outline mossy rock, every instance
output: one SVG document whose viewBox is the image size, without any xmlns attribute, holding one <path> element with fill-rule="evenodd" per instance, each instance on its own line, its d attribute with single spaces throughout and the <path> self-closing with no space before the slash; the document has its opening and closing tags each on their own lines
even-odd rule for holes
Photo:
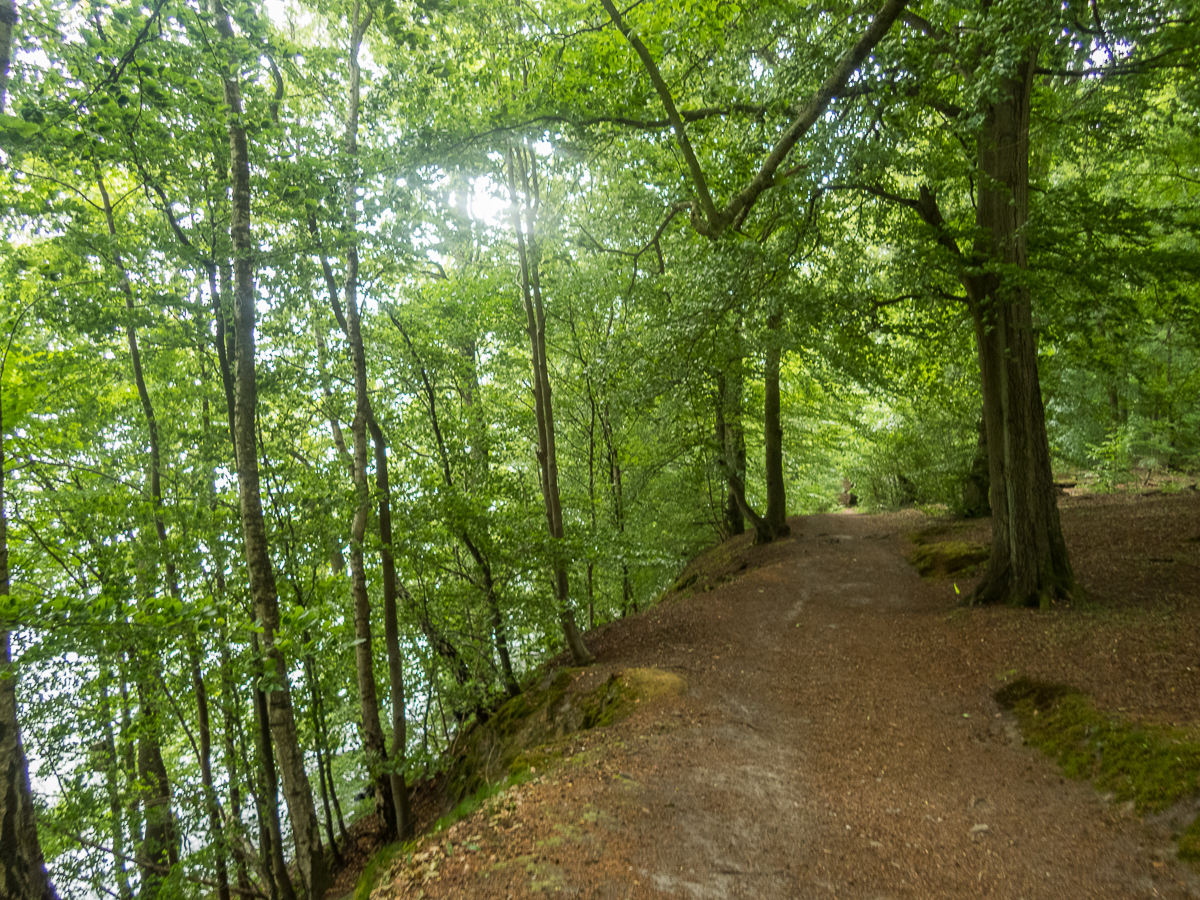
<svg viewBox="0 0 1200 900">
<path fill-rule="evenodd" d="M 988 548 L 980 544 L 962 541 L 941 541 L 941 542 L 918 545 L 911 558 L 912 565 L 923 578 L 944 578 L 960 574 L 974 574 L 980 565 L 988 560 L 990 553 Z"/>
<path fill-rule="evenodd" d="M 563 668 L 548 674 L 520 695 L 508 701 L 485 723 L 477 724 L 464 735 L 448 779 L 447 796 L 453 803 L 474 793 L 483 785 L 532 770 L 542 771 L 554 764 L 559 756 L 556 746 L 569 736 L 590 729 L 609 726 L 631 714 L 639 704 L 663 695 L 685 693 L 686 683 L 677 675 L 657 669 L 635 668 L 612 673 L 607 679 L 590 688 L 579 687 L 581 676 L 593 672 L 587 669 Z"/>
</svg>

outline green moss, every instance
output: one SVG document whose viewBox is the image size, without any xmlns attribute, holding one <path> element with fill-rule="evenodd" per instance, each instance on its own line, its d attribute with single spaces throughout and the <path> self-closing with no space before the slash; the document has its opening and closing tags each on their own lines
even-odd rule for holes
<svg viewBox="0 0 1200 900">
<path fill-rule="evenodd" d="M 1182 860 L 1193 862 L 1200 862 L 1200 818 L 1197 818 L 1184 832 L 1177 837 L 1178 851 L 1178 857 Z"/>
<path fill-rule="evenodd" d="M 403 845 L 399 843 L 393 843 L 384 846 L 369 860 L 360 877 L 351 896 L 355 900 L 368 900 L 381 877 L 386 874 L 394 857 Z"/>
<path fill-rule="evenodd" d="M 488 800 L 492 799 L 511 787 L 529 781 L 532 777 L 527 766 L 526 769 L 513 772 L 506 778 L 500 781 L 483 784 L 469 796 L 462 799 L 451 811 L 437 820 L 430 831 L 437 832 L 445 829 L 459 821 L 468 817 L 484 806 Z"/>
<path fill-rule="evenodd" d="M 1133 801 L 1137 812 L 1161 812 L 1179 801 L 1197 794 L 1200 771 L 1200 743 L 1182 730 L 1130 722 L 1098 710 L 1087 696 L 1069 686 L 1019 678 L 996 693 L 995 700 L 1015 714 L 1026 741 L 1056 760 L 1065 776 L 1090 781 L 1099 789 L 1111 792 L 1118 801 Z M 1195 822 L 1179 837 L 1181 858 L 1200 859 L 1200 826 Z"/>
<path fill-rule="evenodd" d="M 963 541 L 942 541 L 935 543 L 919 544 L 910 559 L 920 576 L 929 578 L 948 577 L 959 574 L 974 574 L 980 565 L 989 558 L 990 552 L 984 545 Z"/>
<path fill-rule="evenodd" d="M 686 685 L 679 676 L 653 669 L 632 669 L 610 675 L 606 681 L 589 689 L 580 689 L 575 682 L 587 669 L 563 668 L 550 673 L 528 688 L 525 693 L 507 702 L 485 723 L 475 725 L 460 741 L 458 755 L 448 776 L 447 795 L 453 802 L 470 797 L 489 785 L 536 770 L 541 773 L 558 764 L 561 758 L 560 743 L 568 736 L 581 731 L 611 725 L 633 712 L 639 702 L 668 692 L 681 693 Z"/>
</svg>

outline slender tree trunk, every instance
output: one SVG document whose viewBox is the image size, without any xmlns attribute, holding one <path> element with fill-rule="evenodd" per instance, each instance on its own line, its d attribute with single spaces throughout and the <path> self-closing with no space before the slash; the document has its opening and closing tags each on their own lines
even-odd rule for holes
<svg viewBox="0 0 1200 900">
<path fill-rule="evenodd" d="M 121 720 L 119 760 L 124 773 L 127 784 L 134 784 L 137 780 L 136 741 L 133 724 L 127 672 L 128 654 L 124 652 L 118 657 L 120 677 Z M 133 844 L 140 844 L 143 836 L 143 827 L 140 802 L 135 795 L 129 801 L 126 818 L 129 823 L 129 833 Z"/>
<path fill-rule="evenodd" d="M 113 875 L 117 885 L 118 900 L 133 900 L 133 893 L 125 863 L 125 818 L 121 800 L 120 779 L 120 770 L 113 728 L 114 714 L 111 708 L 109 689 L 111 673 L 108 663 L 102 660 L 100 668 L 99 687 L 101 700 L 99 718 L 104 734 L 104 755 L 105 781 L 108 797 L 114 867 Z"/>
<path fill-rule="evenodd" d="M 579 632 L 569 592 L 568 564 L 564 551 L 565 537 L 559 488 L 552 399 L 546 355 L 545 318 L 540 285 L 540 251 L 536 235 L 538 199 L 538 184 L 535 159 L 530 152 L 509 148 L 507 161 L 515 231 L 520 263 L 521 292 L 526 314 L 526 327 L 531 346 L 533 384 L 538 435 L 538 459 L 547 523 L 553 551 L 552 563 L 557 611 L 566 642 L 576 665 L 586 665 L 594 661 Z M 522 222 L 518 196 L 524 196 L 525 216 Z"/>
<path fill-rule="evenodd" d="M 179 837 L 171 801 L 171 791 L 160 747 L 150 684 L 139 688 L 144 720 L 138 742 L 138 770 L 145 794 L 146 814 L 146 835 L 138 854 L 142 867 L 142 884 L 139 895 L 143 898 L 157 898 L 163 879 L 161 868 L 178 863 Z M 129 317 L 126 324 L 126 334 L 134 380 L 146 423 L 150 458 L 149 475 L 151 510 L 160 555 L 165 562 L 166 578 L 169 592 L 177 602 L 182 599 L 174 564 L 171 557 L 162 509 L 162 462 L 157 418 L 143 370 L 137 333 L 132 320 L 136 306 L 130 281 L 120 252 L 114 248 L 112 258 Z M 103 177 L 97 172 L 97 180 L 109 237 L 115 241 L 118 237 L 113 210 Z M 159 662 L 154 659 L 155 673 L 148 679 L 151 683 L 161 677 Z M 227 881 L 222 878 L 222 900 L 229 900 Z M 223 858 L 218 873 L 224 877 Z M 208 785 L 211 789 L 211 771 Z"/>
<path fill-rule="evenodd" d="M 0 897 L 25 898 L 32 900 L 57 900 L 57 895 L 48 877 L 38 837 L 28 776 L 28 767 L 21 744 L 17 721 L 16 680 L 13 676 L 9 632 L 0 628 L 0 675 L 6 676 L 0 679 L 0 847 L 5 848 L 0 854 Z M 0 531 L 0 596 L 7 596 L 8 585 L 6 536 Z"/>
<path fill-rule="evenodd" d="M 256 740 L 262 784 L 260 795 L 259 810 L 261 854 L 266 868 L 271 876 L 273 889 L 284 900 L 295 900 L 297 895 L 283 853 L 283 841 L 278 799 L 279 792 L 278 777 L 274 753 L 268 695 L 260 686 L 265 676 L 258 634 L 251 632 L 251 645 L 254 661 L 252 668 L 255 684 L 252 691 L 256 726 Z"/>
<path fill-rule="evenodd" d="M 735 482 L 744 486 L 746 474 L 746 455 L 745 436 L 742 417 L 742 400 L 744 385 L 740 356 L 729 366 L 728 370 L 717 374 L 717 400 L 718 444 L 726 485 L 724 509 L 724 526 L 728 537 L 745 533 L 746 517 L 741 509 L 744 504 L 744 493 L 740 504 Z"/>
<path fill-rule="evenodd" d="M 139 696 L 141 711 L 137 752 L 137 766 L 143 801 L 145 828 L 144 838 L 137 853 L 137 859 L 142 871 L 139 897 L 151 900 L 159 895 L 164 877 L 163 873 L 166 868 L 175 866 L 179 860 L 179 840 L 172 811 L 170 786 L 159 742 L 157 716 L 147 690 L 139 686 Z"/>
<path fill-rule="evenodd" d="M 456 536 L 470 554 L 480 572 L 483 583 L 483 591 L 506 692 L 512 697 L 521 691 L 514 675 L 508 645 L 507 631 L 504 622 L 491 563 L 485 549 L 466 526 L 457 528 Z M 426 368 L 419 358 L 415 347 L 401 321 L 392 314 L 392 321 L 400 333 L 421 376 L 421 388 L 424 393 L 446 488 L 455 487 L 455 475 L 441 428 L 436 391 Z M 469 360 L 470 374 L 464 398 L 471 429 L 472 459 L 482 467 L 486 478 L 488 462 L 484 424 L 480 415 L 472 409 L 478 389 L 478 382 L 473 341 L 469 348 L 463 350 L 462 355 Z M 486 520 L 482 525 L 484 541 L 488 538 Z M 466 679 L 456 677 L 461 685 Z"/>
<path fill-rule="evenodd" d="M 17 678 L 12 666 L 9 624 L 0 619 L 0 849 L 0 897 L 33 900 L 57 900 L 57 895 L 46 871 L 43 853 L 38 838 L 27 762 L 20 737 L 16 691 Z M 8 598 L 10 585 L 5 485 L 4 410 L 0 403 L 0 598 Z M 0 5 L 0 114 L 4 111 L 11 55 L 12 35 L 17 19 L 15 2 L 4 0 Z M 8 354 L 18 323 L 14 323 L 0 361 L 0 380 L 8 360 Z"/>
<path fill-rule="evenodd" d="M 224 751 L 224 761 L 227 775 L 230 810 L 235 837 L 239 834 L 242 821 L 242 800 L 236 747 L 237 739 L 241 732 L 241 721 L 238 696 L 234 682 L 227 635 L 223 634 L 220 643 L 220 673 L 222 689 L 222 703 Z M 237 885 L 241 891 L 249 891 L 250 884 L 245 855 L 239 852 L 235 854 L 235 868 Z M 224 598 L 225 586 L 222 568 L 218 567 L 218 596 Z"/>
<path fill-rule="evenodd" d="M 326 759 L 329 754 L 327 742 L 327 734 L 322 725 L 319 700 L 320 692 L 317 676 L 316 662 L 312 654 L 306 654 L 304 658 L 305 677 L 309 687 L 310 697 L 310 712 L 314 734 L 320 790 L 327 838 L 336 866 L 345 864 L 335 836 L 329 794 L 330 785 L 327 779 Z M 311 636 L 307 631 L 304 636 L 306 645 L 312 642 Z"/>
<path fill-rule="evenodd" d="M 622 592 L 621 615 L 625 616 L 630 612 L 637 612 L 637 605 L 630 576 L 628 563 L 624 559 L 626 523 L 626 515 L 621 462 L 610 414 L 606 403 L 602 409 L 601 423 L 608 465 L 608 478 L 613 507 L 613 520 L 621 540 L 622 560 L 621 568 L 622 576 Z"/>
<path fill-rule="evenodd" d="M 975 257 L 988 263 L 980 275 L 970 272 L 963 277 L 975 326 L 980 365 L 988 450 L 992 536 L 991 556 L 985 576 L 974 595 L 973 602 L 1039 606 L 1075 595 L 1076 583 L 1060 525 L 1037 364 L 1037 352 L 1029 291 L 1017 273 L 1027 268 L 1025 229 L 1028 205 L 1029 116 L 1037 52 L 1031 51 L 1005 86 L 1003 94 L 988 107 L 978 144 L 980 170 Z"/>
<path fill-rule="evenodd" d="M 789 534 L 791 529 L 786 520 L 786 499 L 783 466 L 783 431 L 781 415 L 780 379 L 781 354 L 780 337 L 781 314 L 777 312 L 769 316 L 767 322 L 767 343 L 765 351 L 764 392 L 764 432 L 765 478 L 767 493 L 767 506 L 764 518 L 769 532 L 769 540 L 774 540 Z M 762 542 L 756 533 L 756 542 Z"/>
<path fill-rule="evenodd" d="M 236 410 L 235 441 L 242 527 L 251 594 L 262 630 L 262 653 L 271 687 L 267 697 L 271 733 L 277 749 L 296 850 L 297 873 L 310 898 L 320 898 L 331 883 L 302 750 L 298 739 L 285 658 L 277 642 L 280 619 L 275 578 L 269 554 L 261 497 L 256 436 L 257 392 L 255 350 L 256 291 L 254 281 L 255 246 L 251 232 L 250 187 L 248 145 L 234 48 L 235 38 L 226 10 L 218 0 L 214 0 L 215 22 L 231 58 L 223 79 L 230 149 L 231 199 L 231 233 L 233 252 Z"/>
<path fill-rule="evenodd" d="M 321 692 L 317 689 L 313 695 L 314 718 L 315 728 L 321 744 L 325 747 L 323 776 L 328 784 L 329 797 L 336 820 L 338 824 L 339 832 L 343 842 L 349 839 L 336 789 L 336 785 L 333 774 L 330 747 L 330 731 L 324 710 L 324 704 Z M 316 671 L 315 662 L 309 662 L 312 667 L 314 679 Z M 331 844 L 333 840 L 331 835 Z"/>
<path fill-rule="evenodd" d="M 213 782 L 212 763 L 212 736 L 207 688 L 204 681 L 197 638 L 194 633 L 189 636 L 188 651 L 193 687 L 196 695 L 197 711 L 197 727 L 199 739 L 199 759 L 201 770 L 201 781 L 214 849 L 214 866 L 219 900 L 230 900 L 227 861 L 227 846 L 223 826 L 223 815 Z"/>
</svg>

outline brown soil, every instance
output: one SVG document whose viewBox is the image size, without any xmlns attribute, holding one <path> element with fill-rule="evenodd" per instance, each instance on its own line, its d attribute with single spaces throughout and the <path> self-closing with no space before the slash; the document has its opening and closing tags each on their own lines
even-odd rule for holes
<svg viewBox="0 0 1200 900">
<path fill-rule="evenodd" d="M 1012 718 L 994 703 L 993 692 L 1018 674 L 1077 685 L 1108 711 L 1200 730 L 1200 495 L 1186 490 L 1178 495 L 1063 498 L 1063 524 L 1087 603 L 1047 611 L 960 608 L 972 576 L 923 581 L 909 565 L 913 533 L 939 524 L 914 511 L 880 516 L 848 514 L 794 518 L 792 538 L 760 549 L 739 538 L 696 562 L 679 581 L 688 586 L 643 615 L 608 625 L 588 637 L 598 662 L 582 676 L 587 686 L 629 667 L 656 667 L 684 677 L 686 694 L 655 699 L 623 722 L 576 735 L 557 746 L 562 762 L 439 835 L 426 838 L 391 870 L 375 897 L 522 898 L 550 891 L 590 898 L 963 898 L 1200 898 L 1200 871 L 1176 860 L 1171 833 L 1187 810 L 1144 820 L 1080 782 L 1063 779 L 1052 761 L 1022 743 Z M 944 539 L 987 543 L 988 525 L 985 521 L 947 525 Z"/>
</svg>

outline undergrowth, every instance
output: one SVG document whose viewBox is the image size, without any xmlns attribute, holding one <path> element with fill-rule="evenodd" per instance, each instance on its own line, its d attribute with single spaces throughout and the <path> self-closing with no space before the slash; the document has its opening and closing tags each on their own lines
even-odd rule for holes
<svg viewBox="0 0 1200 900">
<path fill-rule="evenodd" d="M 1015 714 L 1026 742 L 1055 759 L 1065 776 L 1091 781 L 1096 788 L 1110 792 L 1118 801 L 1132 801 L 1138 813 L 1165 811 L 1179 801 L 1197 795 L 1200 772 L 1200 742 L 1183 730 L 1163 726 L 1132 723 L 1098 710 L 1088 696 L 1070 686 L 1019 678 L 994 694 L 998 703 Z M 1179 859 L 1200 862 L 1200 818 L 1177 836 Z"/>
</svg>

